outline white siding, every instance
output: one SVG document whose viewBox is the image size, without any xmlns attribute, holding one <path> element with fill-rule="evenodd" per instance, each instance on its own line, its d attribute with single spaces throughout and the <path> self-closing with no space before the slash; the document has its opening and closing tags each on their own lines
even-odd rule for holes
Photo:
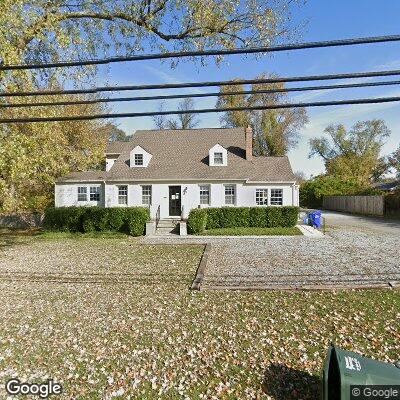
<svg viewBox="0 0 400 400">
<path fill-rule="evenodd" d="M 135 148 L 131 150 L 130 155 L 130 167 L 133 168 L 146 168 L 150 162 L 152 157 L 152 155 L 144 150 L 141 146 L 136 146 Z M 143 155 L 143 165 L 139 166 L 135 165 L 135 154 L 139 154 Z"/>
<path fill-rule="evenodd" d="M 169 186 L 181 186 L 181 199 L 184 210 L 184 217 L 187 217 L 190 210 L 199 206 L 200 202 L 199 186 L 203 182 L 196 182 L 184 183 L 174 182 L 160 183 L 144 182 L 138 183 L 117 182 L 112 184 L 88 183 L 58 183 L 55 187 L 55 203 L 56 207 L 67 206 L 84 206 L 97 205 L 109 207 L 125 207 L 118 204 L 118 185 L 128 185 L 128 206 L 142 206 L 142 194 L 141 185 L 152 185 L 152 204 L 150 207 L 152 219 L 155 217 L 158 206 L 160 205 L 161 218 L 165 218 L 169 217 Z M 210 186 L 210 207 L 220 207 L 225 206 L 225 201 L 224 184 L 236 184 L 236 206 L 256 206 L 255 193 L 257 188 L 268 188 L 270 196 L 270 189 L 282 189 L 283 193 L 283 205 L 299 205 L 299 195 L 298 186 L 294 185 L 290 183 L 248 184 L 241 182 L 217 182 L 207 182 Z M 102 186 L 100 203 L 90 201 L 84 202 L 77 202 L 77 196 L 78 186 L 86 186 L 89 200 L 90 186 Z M 207 207 L 205 204 L 200 207 Z"/>
<path fill-rule="evenodd" d="M 114 164 L 116 160 L 119 157 L 117 156 L 113 157 L 106 157 L 106 171 L 109 171 Z"/>
<path fill-rule="evenodd" d="M 73 183 L 69 184 L 55 184 L 55 207 L 72 206 L 104 206 L 105 192 L 104 188 L 104 184 L 100 183 Z M 100 201 L 90 201 L 90 187 L 100 187 Z M 87 201 L 78 201 L 78 187 L 87 187 Z M 107 202 L 106 200 L 106 206 L 111 206 Z"/>
</svg>

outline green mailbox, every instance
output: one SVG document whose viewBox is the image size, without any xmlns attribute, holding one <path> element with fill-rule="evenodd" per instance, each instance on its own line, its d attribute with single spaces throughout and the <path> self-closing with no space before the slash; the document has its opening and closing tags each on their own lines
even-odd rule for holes
<svg viewBox="0 0 400 400">
<path fill-rule="evenodd" d="M 325 361 L 322 379 L 322 400 L 343 400 L 351 398 L 350 389 L 350 385 L 400 385 L 400 370 L 399 366 L 363 357 L 356 353 L 342 350 L 331 344 Z"/>
</svg>

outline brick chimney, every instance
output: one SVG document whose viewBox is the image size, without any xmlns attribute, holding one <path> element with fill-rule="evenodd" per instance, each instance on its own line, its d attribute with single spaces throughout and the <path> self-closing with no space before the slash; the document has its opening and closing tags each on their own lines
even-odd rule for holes
<svg viewBox="0 0 400 400">
<path fill-rule="evenodd" d="M 248 126 L 245 131 L 246 152 L 246 160 L 251 161 L 252 161 L 253 153 L 253 132 L 251 127 L 249 126 Z"/>
</svg>

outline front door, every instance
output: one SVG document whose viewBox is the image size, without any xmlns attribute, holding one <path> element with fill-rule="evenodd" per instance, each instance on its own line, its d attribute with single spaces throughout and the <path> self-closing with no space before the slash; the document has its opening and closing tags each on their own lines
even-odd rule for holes
<svg viewBox="0 0 400 400">
<path fill-rule="evenodd" d="M 169 186 L 169 215 L 172 216 L 180 216 L 181 214 L 181 187 L 179 186 Z"/>
</svg>

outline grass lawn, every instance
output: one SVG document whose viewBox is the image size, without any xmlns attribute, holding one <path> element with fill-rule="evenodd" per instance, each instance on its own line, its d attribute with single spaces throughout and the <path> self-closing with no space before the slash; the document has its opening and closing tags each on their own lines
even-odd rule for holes
<svg viewBox="0 0 400 400">
<path fill-rule="evenodd" d="M 381 360 L 393 361 L 398 359 L 400 338 L 397 324 L 400 306 L 400 292 L 387 290 L 334 292 L 192 292 L 188 290 L 203 252 L 203 245 L 141 245 L 136 238 L 62 238 L 40 239 L 36 236 L 24 236 L 15 241 L 4 234 L 0 247 L 0 397 L 5 398 L 3 381 L 12 376 L 28 382 L 39 381 L 51 377 L 64 386 L 64 394 L 56 398 L 70 399 L 318 399 L 318 382 L 326 349 L 330 342 Z"/>
<path fill-rule="evenodd" d="M 226 228 L 210 229 L 203 232 L 198 235 L 207 236 L 246 236 L 269 236 L 292 235 L 302 235 L 301 231 L 296 227 L 276 227 L 272 228 L 250 227 L 240 227 L 238 228 Z"/>
</svg>

